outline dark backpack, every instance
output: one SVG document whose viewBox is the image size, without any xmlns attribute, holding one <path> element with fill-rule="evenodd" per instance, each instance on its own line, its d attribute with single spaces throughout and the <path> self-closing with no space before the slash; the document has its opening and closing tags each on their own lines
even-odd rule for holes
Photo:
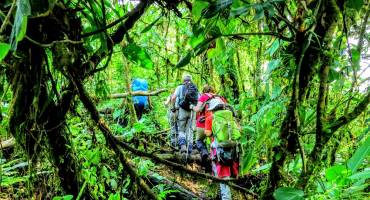
<svg viewBox="0 0 370 200">
<path fill-rule="evenodd" d="M 190 111 L 190 106 L 191 104 L 196 105 L 198 100 L 198 90 L 196 86 L 193 83 L 189 82 L 184 84 L 183 83 L 182 97 L 180 97 L 179 104 L 180 107 L 185 110 Z"/>
</svg>

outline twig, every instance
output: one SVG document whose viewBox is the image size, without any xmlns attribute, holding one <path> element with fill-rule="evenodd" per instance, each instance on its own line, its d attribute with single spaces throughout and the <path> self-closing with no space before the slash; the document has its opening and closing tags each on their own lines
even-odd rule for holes
<svg viewBox="0 0 370 200">
<path fill-rule="evenodd" d="M 329 125 L 327 129 L 331 131 L 329 132 L 332 134 L 342 126 L 347 124 L 353 120 L 359 115 L 363 112 L 367 110 L 366 109 L 370 102 L 370 88 L 368 92 L 362 101 L 355 107 L 351 113 L 345 114 L 339 118 Z"/>
<path fill-rule="evenodd" d="M 3 22 L 3 24 L 1 25 L 0 32 L 0 36 L 2 33 L 5 29 L 5 28 L 8 23 L 11 24 L 9 21 L 12 13 L 14 9 L 16 6 L 16 0 L 13 0 L 13 2 L 11 6 L 10 10 L 9 10 L 7 15 Z"/>
<path fill-rule="evenodd" d="M 98 29 L 94 31 L 86 33 L 81 35 L 82 38 L 91 36 L 102 32 L 110 28 L 111 28 L 127 18 L 128 18 L 129 15 L 127 14 L 123 16 L 111 23 L 104 27 L 100 29 Z"/>
<path fill-rule="evenodd" d="M 47 48 L 59 43 L 64 43 L 79 44 L 83 43 L 82 39 L 81 41 L 73 41 L 69 39 L 62 40 L 58 41 L 54 41 L 48 44 L 44 44 L 36 41 L 31 38 L 30 37 L 26 35 L 25 38 L 31 42 L 41 47 Z"/>
<path fill-rule="evenodd" d="M 273 32 L 250 32 L 248 33 L 241 33 L 225 34 L 221 35 L 222 37 L 226 37 L 243 36 L 250 36 L 259 35 L 274 36 L 279 38 L 285 41 L 290 41 L 288 42 L 294 41 L 290 38 L 288 38 L 286 37 L 281 35 L 281 34 Z"/>
</svg>

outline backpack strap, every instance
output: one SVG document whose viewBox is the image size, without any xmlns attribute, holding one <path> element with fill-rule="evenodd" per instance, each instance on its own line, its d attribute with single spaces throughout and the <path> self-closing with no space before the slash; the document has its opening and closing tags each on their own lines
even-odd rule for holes
<svg viewBox="0 0 370 200">
<path fill-rule="evenodd" d="M 210 100 L 216 97 L 222 97 L 222 96 L 214 94 L 206 93 L 204 93 L 209 97 L 204 103 L 203 101 L 203 103 L 200 110 L 203 112 L 205 108 L 205 107 Z M 209 95 L 206 94 L 211 94 Z"/>
</svg>

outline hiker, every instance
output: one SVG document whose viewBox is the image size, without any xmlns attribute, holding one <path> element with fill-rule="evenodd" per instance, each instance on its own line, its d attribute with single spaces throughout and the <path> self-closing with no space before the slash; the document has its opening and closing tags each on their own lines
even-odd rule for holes
<svg viewBox="0 0 370 200">
<path fill-rule="evenodd" d="M 169 122 L 170 128 L 170 145 L 175 148 L 177 148 L 177 131 L 178 133 L 176 120 L 177 118 L 177 111 L 176 111 L 174 103 L 171 100 L 171 98 L 174 92 L 172 92 L 168 97 L 165 102 L 164 104 L 168 109 L 167 113 L 167 117 Z"/>
<path fill-rule="evenodd" d="M 238 125 L 235 118 L 236 116 L 231 106 L 229 106 L 224 98 L 218 96 L 211 99 L 208 104 L 208 111 L 211 111 L 210 115 L 206 116 L 204 132 L 206 136 L 210 137 L 211 141 L 210 150 L 210 158 L 212 162 L 212 172 L 214 176 L 225 179 L 231 177 L 237 177 L 239 172 L 238 170 L 239 166 L 239 144 L 238 142 L 241 136 Z M 220 184 L 221 198 L 223 200 L 232 200 L 231 191 L 228 185 L 222 183 Z"/>
<path fill-rule="evenodd" d="M 150 106 L 150 101 L 148 97 L 149 96 L 133 96 L 133 101 L 136 115 L 138 120 L 140 120 L 142 117 L 143 113 L 148 111 Z M 131 84 L 131 90 L 134 91 L 148 91 L 148 82 L 144 79 L 136 78 L 135 80 L 134 78 Z"/>
<path fill-rule="evenodd" d="M 207 165 L 207 164 L 209 160 L 209 155 L 204 139 L 205 141 L 206 136 L 204 133 L 205 121 L 206 117 L 212 112 L 208 111 L 208 107 L 206 103 L 212 98 L 215 96 L 215 91 L 213 87 L 207 84 L 203 86 L 202 95 L 199 97 L 198 102 L 196 106 L 191 106 L 191 109 L 195 112 L 197 112 L 196 121 L 196 146 L 201 156 L 203 166 Z"/>
<path fill-rule="evenodd" d="M 183 79 L 183 83 L 176 88 L 175 92 L 172 96 L 172 100 L 175 104 L 175 109 L 177 113 L 178 111 L 177 117 L 178 139 L 178 144 L 180 148 L 180 153 L 184 155 L 190 154 L 192 150 L 193 140 L 193 133 L 195 121 L 195 114 L 190 108 L 190 104 L 196 105 L 197 101 L 199 95 L 197 87 L 192 83 L 192 78 L 190 74 L 185 74 L 182 79 Z"/>
</svg>

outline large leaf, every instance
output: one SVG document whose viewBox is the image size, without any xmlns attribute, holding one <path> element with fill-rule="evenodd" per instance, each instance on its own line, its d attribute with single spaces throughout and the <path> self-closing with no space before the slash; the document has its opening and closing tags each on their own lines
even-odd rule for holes
<svg viewBox="0 0 370 200">
<path fill-rule="evenodd" d="M 369 179 L 370 177 L 370 169 L 360 172 L 359 172 L 355 174 L 353 174 L 352 176 L 348 177 L 353 180 L 362 179 Z"/>
<path fill-rule="evenodd" d="M 299 200 L 303 199 L 304 193 L 303 191 L 295 188 L 285 187 L 280 187 L 282 188 L 278 188 L 273 194 L 274 198 L 277 200 Z"/>
<path fill-rule="evenodd" d="M 232 17 L 244 15 L 250 10 L 251 6 L 252 5 L 248 2 L 239 0 L 234 0 L 232 5 L 231 7 L 230 16 Z"/>
<path fill-rule="evenodd" d="M 233 0 L 217 0 L 208 7 L 208 8 L 203 10 L 202 15 L 203 13 L 204 18 L 208 19 L 211 18 L 216 15 L 223 10 L 229 7 L 233 2 Z"/>
<path fill-rule="evenodd" d="M 256 160 L 255 154 L 253 148 L 249 147 L 245 147 L 247 148 L 243 156 L 241 166 L 241 173 L 242 175 L 247 174 L 253 165 L 255 164 Z"/>
<path fill-rule="evenodd" d="M 328 181 L 336 182 L 344 177 L 348 174 L 348 170 L 347 169 L 344 165 L 334 165 L 326 170 L 325 174 Z"/>
<path fill-rule="evenodd" d="M 23 39 L 26 33 L 27 25 L 27 18 L 31 13 L 31 7 L 29 1 L 30 0 L 18 0 L 17 3 L 17 8 L 15 17 L 14 21 L 14 25 L 12 29 L 10 40 L 11 45 L 13 50 L 16 50 L 17 44 L 17 43 Z"/>
<path fill-rule="evenodd" d="M 123 49 L 123 53 L 126 57 L 129 60 L 140 65 L 142 67 L 148 69 L 152 69 L 154 65 L 149 55 L 144 49 L 137 45 L 133 43 L 131 43 L 124 48 Z"/>
<path fill-rule="evenodd" d="M 347 3 L 347 7 L 356 9 L 358 11 L 360 10 L 364 3 L 364 1 L 362 0 L 347 0 L 346 3 Z"/>
<path fill-rule="evenodd" d="M 190 62 L 192 55 L 192 51 L 190 52 L 188 52 L 185 56 L 181 58 L 179 62 L 176 64 L 176 68 L 180 68 L 185 66 Z"/>
<path fill-rule="evenodd" d="M 197 36 L 192 36 L 189 41 L 190 46 L 193 48 L 194 48 L 198 45 L 202 43 L 205 39 L 204 35 L 201 34 Z"/>
<path fill-rule="evenodd" d="M 273 59 L 275 60 L 271 60 L 268 64 L 267 73 L 270 73 L 276 69 L 280 66 L 280 60 L 278 59 Z"/>
<path fill-rule="evenodd" d="M 141 31 L 141 33 L 146 33 L 148 31 L 161 19 L 162 15 L 160 16 L 150 24 Z"/>
<path fill-rule="evenodd" d="M 199 19 L 201 16 L 203 10 L 208 7 L 209 3 L 205 1 L 200 0 L 196 0 L 192 5 L 192 15 L 196 18 L 194 19 Z"/>
<path fill-rule="evenodd" d="M 0 42 L 0 62 L 3 60 L 8 53 L 10 49 L 10 45 L 9 44 Z"/>
<path fill-rule="evenodd" d="M 208 38 L 206 39 L 205 39 L 194 48 L 195 49 L 189 50 L 189 52 L 183 57 L 182 57 L 176 65 L 176 66 L 174 67 L 179 68 L 186 66 L 190 61 L 193 56 L 196 56 L 200 54 L 206 50 L 207 48 L 208 50 L 209 43 L 215 39 L 213 38 Z"/>
<path fill-rule="evenodd" d="M 364 159 L 368 156 L 369 156 L 370 152 L 370 137 L 368 137 L 364 143 L 358 148 L 352 157 L 348 160 L 347 165 L 352 171 L 353 172 L 355 172 L 362 163 Z"/>
</svg>

